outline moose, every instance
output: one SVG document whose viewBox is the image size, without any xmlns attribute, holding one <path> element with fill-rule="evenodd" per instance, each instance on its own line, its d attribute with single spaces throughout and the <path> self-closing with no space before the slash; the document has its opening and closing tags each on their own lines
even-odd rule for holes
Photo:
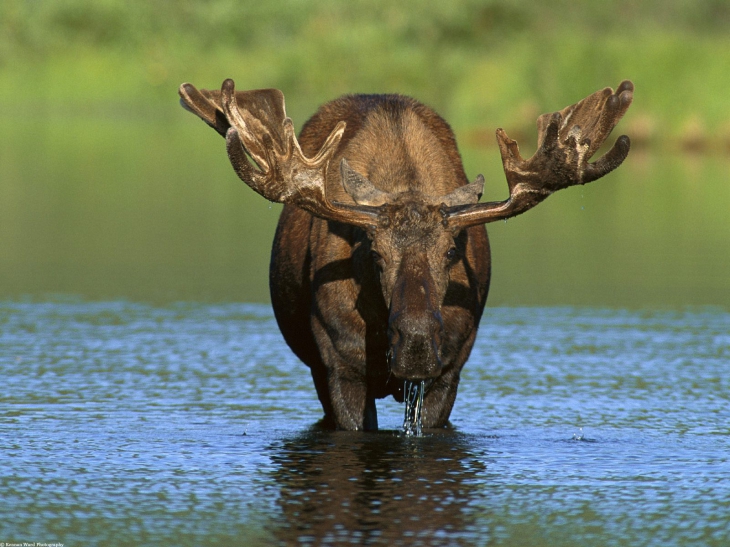
<svg viewBox="0 0 730 547">
<path fill-rule="evenodd" d="M 628 155 L 631 140 L 623 134 L 611 149 L 593 163 L 588 163 L 632 103 L 634 85 L 624 80 L 615 91 L 607 87 L 564 109 L 538 117 L 538 148 L 532 157 L 523 160 L 516 143 L 500 128 L 496 133 L 510 196 L 502 202 L 480 202 L 485 180 L 481 174 L 469 184 L 451 127 L 434 110 L 402 94 L 348 95 L 324 104 L 304 125 L 298 138 L 286 113 L 283 93 L 275 89 L 236 91 L 233 80 L 226 79 L 219 90 L 199 90 L 188 82 L 180 85 L 181 104 L 225 137 L 228 157 L 238 177 L 267 200 L 284 204 L 274 239 L 270 265 L 270 295 L 276 319 L 287 345 L 309 367 L 324 414 L 322 426 L 346 430 L 377 430 L 376 400 L 391 395 L 401 403 L 413 385 L 420 386 L 420 417 L 424 428 L 447 427 L 464 365 L 472 349 L 489 288 L 491 265 L 490 250 L 485 224 L 519 215 L 561 189 L 597 180 L 617 168 Z"/>
</svg>

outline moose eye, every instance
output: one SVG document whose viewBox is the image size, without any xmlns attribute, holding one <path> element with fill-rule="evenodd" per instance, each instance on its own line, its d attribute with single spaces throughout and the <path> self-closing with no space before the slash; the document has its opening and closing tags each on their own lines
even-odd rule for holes
<svg viewBox="0 0 730 547">
<path fill-rule="evenodd" d="M 451 247 L 446 253 L 446 259 L 450 262 L 454 260 L 457 256 L 457 250 L 455 247 Z"/>
<path fill-rule="evenodd" d="M 383 259 L 381 255 L 377 252 L 371 249 L 370 253 L 371 257 L 373 260 L 377 265 L 381 265 L 383 263 Z"/>
</svg>

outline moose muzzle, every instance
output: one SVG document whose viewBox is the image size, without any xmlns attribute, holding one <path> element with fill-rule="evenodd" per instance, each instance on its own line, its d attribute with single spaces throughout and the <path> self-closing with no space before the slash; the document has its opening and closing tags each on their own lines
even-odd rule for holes
<svg viewBox="0 0 730 547">
<path fill-rule="evenodd" d="M 442 368 L 441 355 L 441 349 L 444 327 L 440 312 L 435 310 L 424 310 L 419 313 L 400 311 L 391 312 L 388 331 L 390 347 L 389 362 L 390 370 L 396 377 L 406 380 L 424 380 L 439 377 Z"/>
</svg>

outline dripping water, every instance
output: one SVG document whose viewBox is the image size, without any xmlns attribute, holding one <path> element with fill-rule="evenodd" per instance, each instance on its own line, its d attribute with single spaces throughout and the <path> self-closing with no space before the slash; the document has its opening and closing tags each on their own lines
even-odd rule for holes
<svg viewBox="0 0 730 547">
<path fill-rule="evenodd" d="M 407 380 L 404 383 L 405 414 L 403 425 L 403 430 L 406 436 L 422 436 L 422 421 L 421 417 L 422 413 L 424 393 L 426 388 L 425 381 L 414 382 Z"/>
</svg>

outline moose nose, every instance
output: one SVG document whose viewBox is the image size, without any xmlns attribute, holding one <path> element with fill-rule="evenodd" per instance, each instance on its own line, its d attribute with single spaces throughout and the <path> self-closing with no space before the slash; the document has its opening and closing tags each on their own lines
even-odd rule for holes
<svg viewBox="0 0 730 547">
<path fill-rule="evenodd" d="M 431 378 L 438 376 L 441 370 L 441 349 L 443 334 L 443 323 L 440 312 L 433 312 L 416 317 L 405 314 L 396 314 L 391 319 L 388 332 L 390 345 L 390 370 L 397 377 L 412 380 L 417 380 Z"/>
<path fill-rule="evenodd" d="M 440 349 L 444 326 L 440 312 L 425 313 L 420 317 L 410 317 L 407 315 L 399 312 L 391 315 L 388 331 L 391 346 L 401 343 L 404 339 L 415 338 L 422 338 L 431 340 Z"/>
</svg>

